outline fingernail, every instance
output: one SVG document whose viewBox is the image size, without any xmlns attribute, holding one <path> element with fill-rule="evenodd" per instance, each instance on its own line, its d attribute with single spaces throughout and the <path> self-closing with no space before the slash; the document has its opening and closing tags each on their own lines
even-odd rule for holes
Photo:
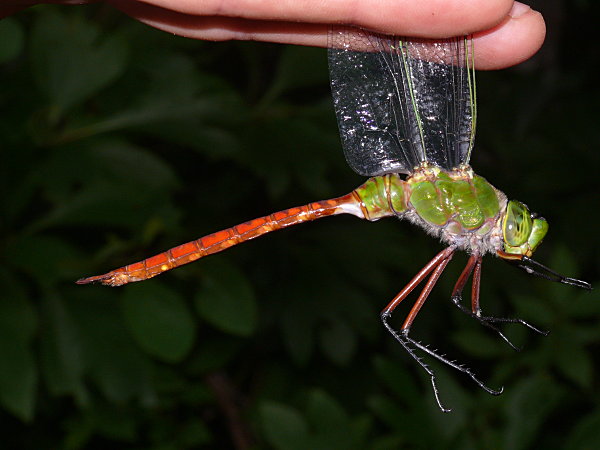
<svg viewBox="0 0 600 450">
<path fill-rule="evenodd" d="M 531 10 L 530 6 L 527 5 L 522 3 L 518 2 L 515 1 L 508 15 L 512 18 L 518 18 L 522 16 Z"/>
</svg>

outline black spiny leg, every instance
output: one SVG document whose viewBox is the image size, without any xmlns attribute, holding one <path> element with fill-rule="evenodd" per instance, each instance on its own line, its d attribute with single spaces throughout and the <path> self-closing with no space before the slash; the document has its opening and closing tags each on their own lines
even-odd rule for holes
<svg viewBox="0 0 600 450">
<path fill-rule="evenodd" d="M 446 266 L 452 258 L 455 248 L 449 247 L 438 254 L 422 269 L 388 305 L 380 314 L 385 327 L 401 344 L 409 354 L 425 371 L 429 375 L 436 400 L 440 409 L 445 413 L 451 410 L 444 407 L 439 397 L 439 393 L 436 382 L 435 374 L 416 353 L 415 348 L 422 351 L 455 369 L 467 375 L 483 389 L 494 395 L 499 395 L 503 390 L 493 390 L 480 381 L 470 369 L 439 354 L 425 345 L 409 337 L 409 330 L 417 315 Z M 393 311 L 431 272 L 431 275 L 413 306 L 399 332 L 393 329 L 388 321 Z"/>
<path fill-rule="evenodd" d="M 542 335 L 546 336 L 549 332 L 540 330 L 522 319 L 516 318 L 504 318 L 489 316 L 483 316 L 481 310 L 479 300 L 482 259 L 482 255 L 473 254 L 470 257 L 463 271 L 459 277 L 453 290 L 451 298 L 453 302 L 461 311 L 477 320 L 481 324 L 493 330 L 511 347 L 516 351 L 520 351 L 497 326 L 493 325 L 496 323 L 518 323 Z M 462 292 L 471 274 L 473 273 L 472 283 L 471 304 L 471 310 L 462 305 Z"/>
</svg>

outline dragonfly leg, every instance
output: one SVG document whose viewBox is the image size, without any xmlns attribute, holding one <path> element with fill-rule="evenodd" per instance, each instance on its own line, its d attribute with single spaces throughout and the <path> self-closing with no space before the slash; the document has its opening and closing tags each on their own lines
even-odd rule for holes
<svg viewBox="0 0 600 450">
<path fill-rule="evenodd" d="M 426 345 L 409 337 L 410 328 L 420 310 L 454 253 L 454 248 L 450 247 L 441 252 L 426 265 L 388 305 L 380 314 L 385 327 L 390 332 L 409 354 L 425 371 L 429 375 L 436 400 L 443 413 L 451 410 L 444 407 L 439 397 L 439 393 L 436 382 L 435 374 L 420 357 L 416 354 L 415 349 L 419 349 L 451 367 L 467 375 L 482 388 L 491 394 L 496 395 L 500 394 L 503 390 L 493 390 L 480 381 L 470 369 L 453 361 L 431 349 Z M 395 308 L 409 295 L 412 290 L 426 278 L 431 273 L 428 280 L 404 322 L 399 333 L 387 322 Z"/>
<path fill-rule="evenodd" d="M 517 351 L 521 349 L 514 345 L 506 335 L 494 324 L 497 323 L 519 323 L 544 336 L 549 333 L 539 329 L 522 319 L 516 318 L 504 318 L 482 315 L 482 311 L 480 307 L 480 286 L 481 278 L 482 256 L 474 253 L 469 259 L 463 271 L 459 277 L 453 290 L 451 298 L 454 304 L 462 311 L 475 319 L 483 325 L 493 330 L 512 348 Z M 471 274 L 473 274 L 472 281 L 471 304 L 470 310 L 461 304 L 462 298 L 462 292 Z"/>
<path fill-rule="evenodd" d="M 440 409 L 444 412 L 449 412 L 452 410 L 444 407 L 439 396 L 439 391 L 435 380 L 435 374 L 422 359 L 416 354 L 414 349 L 410 347 L 410 338 L 406 335 L 408 330 L 402 330 L 400 334 L 387 322 L 396 307 L 429 275 L 434 268 L 439 272 L 436 278 L 437 279 L 453 255 L 454 249 L 450 247 L 437 254 L 426 266 L 424 266 L 403 289 L 387 306 L 381 313 L 381 318 L 383 323 L 386 328 L 404 348 L 407 352 L 425 371 L 429 376 L 436 401 Z M 407 320 L 410 316 L 412 322 L 426 299 L 433 286 L 429 286 L 429 292 L 424 292 L 428 289 L 426 285 L 412 309 Z M 431 277 L 427 285 L 431 284 Z"/>
<path fill-rule="evenodd" d="M 410 345 L 412 339 L 408 337 L 407 332 L 403 330 L 400 334 L 390 326 L 387 321 L 387 318 L 382 315 L 382 320 L 386 328 L 396 339 L 402 345 L 405 350 L 423 369 L 429 376 L 431 381 L 432 387 L 437 404 L 442 412 L 451 412 L 451 408 L 446 408 L 441 401 L 438 388 L 437 387 L 435 374 L 431 368 L 424 362 L 422 358 L 417 355 L 415 351 Z"/>
</svg>

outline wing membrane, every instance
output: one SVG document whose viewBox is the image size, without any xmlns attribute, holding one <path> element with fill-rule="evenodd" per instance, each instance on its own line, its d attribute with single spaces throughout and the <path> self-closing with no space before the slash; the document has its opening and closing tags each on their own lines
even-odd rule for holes
<svg viewBox="0 0 600 450">
<path fill-rule="evenodd" d="M 466 37 L 432 41 L 421 39 L 410 39 L 378 34 L 355 28 L 339 27 L 330 31 L 329 46 L 329 64 L 333 99 L 345 156 L 352 169 L 363 176 L 373 176 L 388 173 L 411 173 L 415 167 L 425 162 L 449 170 L 461 164 L 468 164 L 474 139 L 476 115 L 472 44 Z"/>
</svg>

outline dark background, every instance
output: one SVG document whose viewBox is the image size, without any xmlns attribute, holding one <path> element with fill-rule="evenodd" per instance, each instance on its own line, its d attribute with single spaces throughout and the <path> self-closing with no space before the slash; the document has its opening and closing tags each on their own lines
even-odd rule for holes
<svg viewBox="0 0 600 450">
<path fill-rule="evenodd" d="M 505 331 L 523 350 L 517 354 L 492 333 L 459 312 L 449 301 L 449 294 L 467 256 L 455 257 L 413 327 L 413 336 L 467 364 L 492 387 L 505 386 L 502 396 L 491 397 L 462 375 L 435 364 L 442 398 L 454 411 L 443 415 L 435 405 L 429 381 L 379 323 L 379 311 L 442 246 L 410 224 L 389 219 L 374 224 L 342 216 L 282 231 L 148 281 L 121 288 L 74 285 L 78 278 L 108 271 L 208 233 L 277 210 L 347 193 L 363 181 L 344 164 L 329 92 L 325 50 L 254 43 L 216 43 L 187 40 L 148 28 L 109 8 L 99 5 L 84 7 L 37 7 L 0 22 L 1 201 L 0 246 L 0 431 L 5 448 L 268 448 L 287 449 L 496 448 L 596 448 L 600 443 L 600 395 L 597 375 L 600 307 L 598 295 L 534 278 L 490 256 L 483 265 L 482 304 L 488 314 L 521 317 L 552 333 L 544 338 L 514 324 Z M 479 118 L 476 149 L 472 163 L 479 174 L 548 219 L 551 228 L 535 259 L 563 273 L 599 284 L 598 210 L 599 122 L 597 15 L 592 0 L 535 2 L 549 24 L 547 42 L 533 59 L 513 69 L 478 74 Z M 408 301 L 394 317 L 397 327 L 409 308 Z"/>
</svg>

